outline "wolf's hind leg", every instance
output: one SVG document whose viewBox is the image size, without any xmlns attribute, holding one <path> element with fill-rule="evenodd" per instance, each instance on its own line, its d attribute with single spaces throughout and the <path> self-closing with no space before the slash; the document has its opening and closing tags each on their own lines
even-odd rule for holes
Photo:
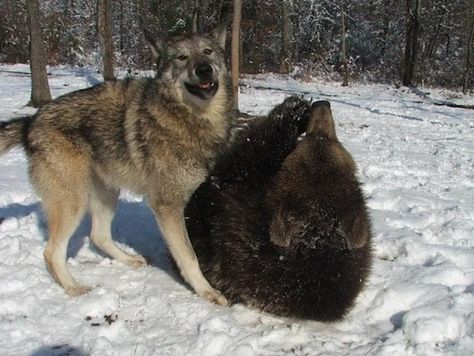
<svg viewBox="0 0 474 356">
<path fill-rule="evenodd" d="M 183 208 L 155 205 L 151 201 L 151 204 L 157 218 L 162 234 L 175 261 L 185 281 L 191 285 L 198 295 L 210 301 L 220 305 L 227 305 L 228 303 L 225 297 L 218 291 L 213 288 L 204 277 L 201 270 L 195 253 L 192 245 L 189 239 L 185 224 Z"/>
<path fill-rule="evenodd" d="M 43 199 L 43 207 L 47 214 L 49 237 L 46 248 L 44 252 L 44 257 L 49 270 L 54 279 L 65 289 L 66 293 L 72 296 L 80 295 L 88 292 L 91 288 L 82 285 L 75 281 L 67 269 L 66 259 L 69 240 L 79 224 L 85 212 L 87 203 L 86 197 L 80 197 L 76 196 L 72 199 L 68 193 L 67 196 Z"/>
<path fill-rule="evenodd" d="M 90 197 L 90 202 L 89 206 L 92 219 L 91 239 L 95 246 L 110 256 L 123 263 L 133 267 L 141 267 L 147 263 L 144 257 L 137 255 L 132 255 L 125 252 L 116 245 L 112 239 L 111 230 L 111 225 L 115 211 L 119 193 L 119 191 L 114 189 L 109 188 L 97 180 L 93 181 Z"/>
<path fill-rule="evenodd" d="M 49 237 L 44 252 L 45 261 L 52 276 L 65 290 L 70 295 L 74 296 L 88 292 L 91 288 L 78 284 L 68 271 L 66 260 L 69 241 L 75 231 L 86 211 L 89 198 L 90 181 L 89 176 L 89 164 L 88 157 L 78 150 L 78 147 L 73 145 L 61 135 L 52 133 L 47 142 L 38 142 L 39 149 L 33 152 L 34 154 L 29 157 L 30 163 L 30 180 L 41 198 L 43 208 L 46 213 Z"/>
</svg>

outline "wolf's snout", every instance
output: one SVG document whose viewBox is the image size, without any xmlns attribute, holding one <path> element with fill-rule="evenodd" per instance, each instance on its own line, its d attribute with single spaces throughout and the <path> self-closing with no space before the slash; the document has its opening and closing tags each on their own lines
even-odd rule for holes
<svg viewBox="0 0 474 356">
<path fill-rule="evenodd" d="M 197 67 L 195 68 L 195 72 L 198 77 L 203 80 L 208 80 L 212 79 L 213 69 L 210 65 L 206 63 L 204 63 L 197 65 Z"/>
<path fill-rule="evenodd" d="M 195 65 L 194 69 L 194 73 L 190 82 L 184 82 L 185 86 L 188 92 L 194 96 L 202 100 L 207 100 L 213 97 L 216 93 L 219 87 L 219 84 L 217 78 L 217 74 L 214 70 L 212 64 L 205 62 L 200 62 Z"/>
</svg>

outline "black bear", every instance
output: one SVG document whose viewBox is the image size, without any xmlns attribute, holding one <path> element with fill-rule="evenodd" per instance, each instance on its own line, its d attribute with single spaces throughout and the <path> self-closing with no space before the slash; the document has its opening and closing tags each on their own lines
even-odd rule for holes
<svg viewBox="0 0 474 356">
<path fill-rule="evenodd" d="M 242 303 L 276 315 L 324 321 L 340 320 L 351 307 L 364 286 L 369 273 L 372 259 L 370 222 L 360 185 L 356 178 L 354 161 L 338 140 L 329 103 L 321 100 L 312 104 L 296 97 L 290 97 L 271 111 L 266 117 L 257 119 L 237 135 L 234 143 L 218 161 L 211 175 L 194 194 L 186 209 L 187 225 L 191 241 L 206 279 L 232 303 Z M 306 131 L 300 143 L 297 138 Z"/>
</svg>

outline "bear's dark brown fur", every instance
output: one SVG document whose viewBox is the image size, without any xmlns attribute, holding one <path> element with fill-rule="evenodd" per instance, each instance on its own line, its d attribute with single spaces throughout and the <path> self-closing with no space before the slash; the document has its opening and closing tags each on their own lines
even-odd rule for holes
<svg viewBox="0 0 474 356">
<path fill-rule="evenodd" d="M 265 118 L 257 120 L 239 135 L 228 153 L 221 157 L 209 179 L 197 190 L 187 208 L 187 225 L 191 239 L 205 277 L 233 303 L 240 302 L 277 315 L 325 321 L 339 320 L 344 316 L 365 284 L 371 265 L 370 223 L 363 195 L 355 175 L 355 162 L 337 139 L 329 103 L 317 102 L 312 105 L 301 99 L 291 97 L 277 107 Z M 298 144 L 298 136 L 306 130 L 306 137 Z"/>
</svg>

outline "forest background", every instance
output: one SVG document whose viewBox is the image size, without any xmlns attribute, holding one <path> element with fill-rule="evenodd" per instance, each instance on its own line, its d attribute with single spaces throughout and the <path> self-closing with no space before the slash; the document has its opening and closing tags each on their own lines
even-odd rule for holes
<svg viewBox="0 0 474 356">
<path fill-rule="evenodd" d="M 474 0 L 281 0 L 256 1 L 244 0 L 242 4 L 242 19 L 240 29 L 240 73 L 282 72 L 298 79 L 308 80 L 313 77 L 328 80 L 342 80 L 345 72 L 349 81 L 403 84 L 408 64 L 415 68 L 407 84 L 433 86 L 468 91 L 473 89 L 472 51 L 473 45 Z M 191 31 L 194 21 L 199 31 L 204 32 L 214 27 L 221 19 L 224 8 L 233 8 L 226 0 L 118 0 L 110 1 L 112 12 L 112 32 L 115 66 L 133 72 L 152 68 L 153 61 L 142 30 L 147 27 L 161 36 Z M 103 59 L 98 39 L 97 0 L 40 0 L 40 20 L 48 65 L 94 66 L 101 69 Z M 27 63 L 29 59 L 29 30 L 26 0 L 0 0 L 0 63 Z M 416 42 L 410 44 L 414 34 Z"/>
</svg>

